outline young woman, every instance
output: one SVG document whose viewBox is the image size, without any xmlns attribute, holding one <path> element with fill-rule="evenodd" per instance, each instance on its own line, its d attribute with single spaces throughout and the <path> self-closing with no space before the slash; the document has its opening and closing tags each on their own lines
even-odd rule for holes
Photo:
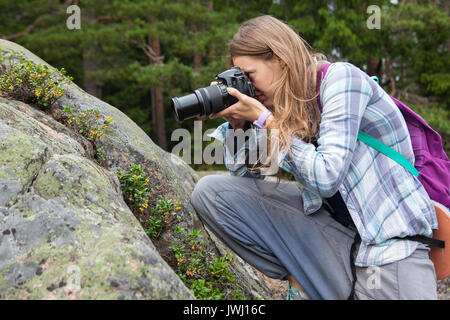
<svg viewBox="0 0 450 320">
<path fill-rule="evenodd" d="M 261 133 L 261 128 L 278 132 L 279 148 L 269 144 L 269 154 L 278 153 L 278 165 L 293 175 L 301 188 L 294 182 L 275 183 L 264 179 L 264 175 L 245 164 L 227 163 L 228 155 L 252 152 L 247 144 L 230 150 L 225 148 L 225 162 L 232 176 L 209 175 L 199 180 L 192 194 L 191 201 L 202 220 L 216 235 L 241 257 L 271 278 L 289 280 L 290 286 L 287 297 L 291 299 L 437 299 L 434 266 L 428 256 L 428 246 L 418 242 L 392 238 L 418 235 L 431 236 L 437 224 L 434 208 L 421 182 L 400 165 L 357 139 L 358 130 L 365 132 L 399 152 L 414 164 L 414 157 L 409 134 L 402 115 L 386 92 L 364 72 L 350 63 L 340 62 L 331 64 L 317 91 L 317 72 L 325 59 L 323 55 L 312 53 L 307 43 L 288 25 L 271 16 L 262 16 L 243 23 L 230 42 L 229 51 L 232 64 L 248 73 L 256 92 L 256 98 L 249 97 L 232 88 L 227 91 L 238 99 L 237 103 L 210 117 L 223 117 L 228 121 L 215 130 L 213 136 L 226 143 L 226 129 L 253 129 Z M 318 93 L 323 110 L 320 114 L 317 98 Z"/>
</svg>

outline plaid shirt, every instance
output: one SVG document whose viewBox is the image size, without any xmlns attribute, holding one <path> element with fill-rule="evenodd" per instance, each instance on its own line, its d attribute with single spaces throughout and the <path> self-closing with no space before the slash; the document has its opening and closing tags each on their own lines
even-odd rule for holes
<svg viewBox="0 0 450 320">
<path fill-rule="evenodd" d="M 279 157 L 279 166 L 293 175 L 302 186 L 301 193 L 305 214 L 310 215 L 322 207 L 322 198 L 329 198 L 339 190 L 362 240 L 355 262 L 356 266 L 382 265 L 400 260 L 412 254 L 418 245 L 416 241 L 388 239 L 420 234 L 428 237 L 432 237 L 432 229 L 437 229 L 437 221 L 433 205 L 426 191 L 418 179 L 396 162 L 357 139 L 358 130 L 365 132 L 400 153 L 413 164 L 415 159 L 408 130 L 401 113 L 385 91 L 364 72 L 352 64 L 338 61 L 330 66 L 322 82 L 320 89 L 320 97 L 323 108 L 322 119 L 317 137 L 318 147 L 307 143 L 294 135 L 291 143 L 292 159 L 284 147 Z M 252 147 L 250 143 L 242 144 L 231 158 L 226 149 L 228 121 L 220 126 L 210 135 L 224 142 L 224 153 L 225 165 L 232 175 L 244 176 L 264 179 L 264 175 L 254 175 L 247 171 L 246 165 L 240 160 L 228 165 L 229 160 L 243 159 Z M 262 130 L 254 127 L 248 141 L 257 140 Z"/>
</svg>

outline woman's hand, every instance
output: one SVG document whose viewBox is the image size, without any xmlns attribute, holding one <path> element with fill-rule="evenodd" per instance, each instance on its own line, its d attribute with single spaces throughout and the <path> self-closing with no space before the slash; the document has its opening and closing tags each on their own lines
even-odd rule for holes
<svg viewBox="0 0 450 320">
<path fill-rule="evenodd" d="M 219 112 L 211 114 L 210 117 L 212 119 L 218 117 L 223 117 L 230 122 L 234 129 L 235 127 L 230 120 L 238 124 L 242 124 L 242 129 L 246 120 L 253 122 L 259 118 L 259 117 L 266 108 L 262 103 L 257 100 L 238 91 L 237 89 L 228 87 L 227 92 L 238 99 L 238 102 L 223 110 Z"/>
<path fill-rule="evenodd" d="M 231 126 L 234 130 L 239 129 L 244 129 L 246 120 L 244 119 L 242 119 L 236 118 L 230 115 L 223 115 L 222 117 L 228 122 L 229 122 Z M 209 115 L 211 119 L 221 116 L 219 111 L 219 113 Z M 211 87 L 212 85 L 216 85 L 219 83 L 216 81 L 214 81 L 210 83 Z"/>
</svg>

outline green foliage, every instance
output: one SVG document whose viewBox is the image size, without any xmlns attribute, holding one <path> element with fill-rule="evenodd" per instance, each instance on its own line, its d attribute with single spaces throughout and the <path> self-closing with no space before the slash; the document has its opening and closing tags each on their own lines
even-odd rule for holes
<svg viewBox="0 0 450 320">
<path fill-rule="evenodd" d="M 449 14 L 438 5 L 406 3 L 397 7 L 392 6 L 383 11 L 383 30 L 384 36 L 380 44 L 381 53 L 393 64 L 392 76 L 398 79 L 398 87 L 413 90 L 413 93 L 425 96 L 438 96 L 444 108 L 449 106 L 449 88 L 450 84 L 448 59 L 449 60 L 448 44 L 450 25 Z"/>
<path fill-rule="evenodd" d="M 113 117 L 109 117 L 105 118 L 100 112 L 99 110 L 93 109 L 89 109 L 83 112 L 79 111 L 75 113 L 72 109 L 72 105 L 63 107 L 62 111 L 56 111 L 56 114 L 62 118 L 63 123 L 70 127 L 76 132 L 84 137 L 93 144 L 95 151 L 95 158 L 101 163 L 105 161 L 103 148 L 97 146 L 99 141 L 105 132 L 109 131 L 111 122 L 115 120 Z"/>
<path fill-rule="evenodd" d="M 424 84 L 427 91 L 434 93 L 436 95 L 443 95 L 441 96 L 447 95 L 450 90 L 450 73 L 433 73 L 429 74 L 427 73 L 423 73 L 420 78 L 420 82 Z"/>
<path fill-rule="evenodd" d="M 230 253 L 225 256 L 216 257 L 205 249 L 205 244 L 202 240 L 202 233 L 198 230 L 192 229 L 185 240 L 181 242 L 175 241 L 170 248 L 177 263 L 173 267 L 186 286 L 190 288 L 196 298 L 204 300 L 237 299 L 241 300 L 245 298 L 241 290 L 234 287 L 238 286 L 236 279 L 230 269 L 229 264 L 233 261 Z"/>
<path fill-rule="evenodd" d="M 105 132 L 110 130 L 110 126 L 111 122 L 115 120 L 113 117 L 109 117 L 105 118 L 100 112 L 99 110 L 93 109 L 89 109 L 84 112 L 78 112 L 74 113 L 72 110 L 72 105 L 64 107 L 62 112 L 68 117 L 67 124 L 73 128 L 76 132 L 83 136 L 87 139 L 92 142 L 96 142 Z"/>
<path fill-rule="evenodd" d="M 4 96 L 38 106 L 45 109 L 53 105 L 64 93 L 63 83 L 72 81 L 71 77 L 66 75 L 64 67 L 54 72 L 46 65 L 38 64 L 25 58 L 22 52 L 11 52 L 7 59 L 9 63 L 0 65 L 0 93 Z M 2 55 L 1 60 L 4 60 Z"/>
<path fill-rule="evenodd" d="M 125 170 L 115 173 L 118 177 L 121 184 L 122 193 L 127 204 L 132 210 L 136 210 L 143 211 L 148 208 L 148 199 L 153 191 L 153 190 L 150 186 L 150 179 L 148 175 L 144 171 L 141 165 L 137 165 L 133 163 L 131 163 L 129 171 L 125 173 Z"/>
<path fill-rule="evenodd" d="M 442 135 L 450 136 L 450 113 L 449 109 L 445 109 L 438 106 L 434 104 L 428 106 L 415 104 L 408 104 L 408 106 L 421 116 L 431 127 Z"/>
<path fill-rule="evenodd" d="M 157 248 L 161 242 L 169 242 L 168 248 L 170 252 L 166 252 L 162 255 L 197 299 L 217 300 L 222 299 L 245 299 L 241 290 L 236 288 L 236 280 L 229 268 L 229 264 L 232 260 L 231 254 L 224 257 L 215 257 L 213 253 L 207 250 L 200 230 L 192 229 L 183 240 L 174 240 L 170 243 L 168 239 L 160 239 L 163 232 L 170 232 L 175 235 L 181 234 L 185 230 L 179 225 L 173 223 L 180 219 L 177 214 L 182 210 L 181 203 L 170 200 L 157 200 L 155 206 L 151 207 L 152 190 L 149 186 L 149 177 L 144 171 L 141 165 L 131 164 L 127 173 L 123 170 L 116 173 L 120 181 L 124 199 L 142 225 L 146 233 L 152 241 L 156 241 Z"/>
<path fill-rule="evenodd" d="M 174 205 L 171 200 L 163 201 L 165 200 L 158 200 L 156 206 L 151 209 L 151 212 L 146 222 L 145 233 L 153 240 L 157 239 L 160 236 L 162 232 L 168 228 L 170 223 L 173 221 L 177 214 L 177 212 L 181 210 L 181 203 L 177 201 Z"/>
<path fill-rule="evenodd" d="M 219 289 L 215 288 L 213 288 L 212 283 L 208 282 L 207 282 L 203 279 L 197 279 L 193 281 L 190 287 L 190 289 L 196 298 L 200 300 L 221 300 L 223 296 L 223 292 L 222 294 Z"/>
<path fill-rule="evenodd" d="M 304 1 L 286 0 L 275 2 L 271 0 L 200 1 L 188 1 L 138 0 L 134 1 L 104 0 L 85 0 L 80 3 L 82 17 L 81 30 L 69 30 L 65 25 L 67 15 L 57 0 L 39 1 L 25 0 L 17 3 L 2 1 L 0 35 L 16 34 L 24 30 L 40 17 L 40 22 L 31 32 L 15 40 L 43 58 L 52 65 L 65 67 L 75 78 L 78 85 L 83 87 L 88 79 L 102 87 L 102 99 L 121 109 L 129 116 L 155 141 L 156 132 L 153 127 L 154 100 L 150 93 L 154 87 L 162 87 L 167 140 L 175 129 L 182 127 L 193 131 L 193 120 L 179 124 L 174 120 L 170 105 L 170 97 L 191 94 L 195 88 L 207 86 L 215 76 L 229 66 L 225 59 L 228 42 L 242 22 L 262 14 L 270 14 L 288 23 L 317 51 L 325 53 L 330 61 L 348 61 L 367 71 L 368 59 L 380 59 L 382 66 L 379 76 L 382 85 L 388 93 L 395 87 L 397 93 L 404 91 L 427 97 L 435 97 L 444 109 L 450 102 L 448 38 L 450 21 L 443 2 L 430 3 L 425 1 L 414 3 L 405 1 L 375 0 L 370 2 L 335 0 Z M 366 10 L 369 4 L 379 6 L 381 10 L 381 29 L 367 29 L 366 22 L 370 15 Z M 157 64 L 147 50 L 157 39 L 159 43 L 161 59 Z M 203 131 L 220 125 L 223 119 L 204 119 Z M 167 149 L 171 150 L 177 142 L 167 141 Z M 223 165 L 216 165 L 214 169 L 224 169 Z"/>
<path fill-rule="evenodd" d="M 171 200 L 157 200 L 154 206 L 151 205 L 153 194 L 153 190 L 150 186 L 150 177 L 144 170 L 140 164 L 131 163 L 129 172 L 123 170 L 115 173 L 119 179 L 124 199 L 128 206 L 142 225 L 146 233 L 150 239 L 154 240 L 158 239 L 163 231 L 167 230 L 175 219 L 177 214 L 182 208 L 180 202 L 174 202 Z"/>
</svg>

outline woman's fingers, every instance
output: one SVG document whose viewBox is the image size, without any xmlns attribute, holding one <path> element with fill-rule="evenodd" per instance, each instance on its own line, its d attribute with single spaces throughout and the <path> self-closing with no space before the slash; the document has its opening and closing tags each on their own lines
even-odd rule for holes
<svg viewBox="0 0 450 320">
<path fill-rule="evenodd" d="M 265 108 L 260 102 L 242 93 L 238 90 L 229 86 L 226 91 L 232 96 L 238 99 L 238 101 L 232 105 L 224 109 L 219 112 L 211 114 L 208 118 L 213 119 L 219 117 L 225 117 L 227 116 L 231 118 L 248 120 L 255 121 L 252 119 L 257 119 L 259 115 Z"/>
<path fill-rule="evenodd" d="M 212 119 L 219 117 L 230 116 L 234 109 L 234 107 L 233 105 L 229 107 L 224 109 L 219 112 L 215 113 L 213 113 L 209 116 L 211 120 Z"/>
<path fill-rule="evenodd" d="M 246 100 L 247 96 L 243 94 L 238 90 L 234 88 L 228 87 L 227 90 L 227 92 L 231 95 L 235 97 L 240 101 L 244 103 L 246 102 Z"/>
</svg>

